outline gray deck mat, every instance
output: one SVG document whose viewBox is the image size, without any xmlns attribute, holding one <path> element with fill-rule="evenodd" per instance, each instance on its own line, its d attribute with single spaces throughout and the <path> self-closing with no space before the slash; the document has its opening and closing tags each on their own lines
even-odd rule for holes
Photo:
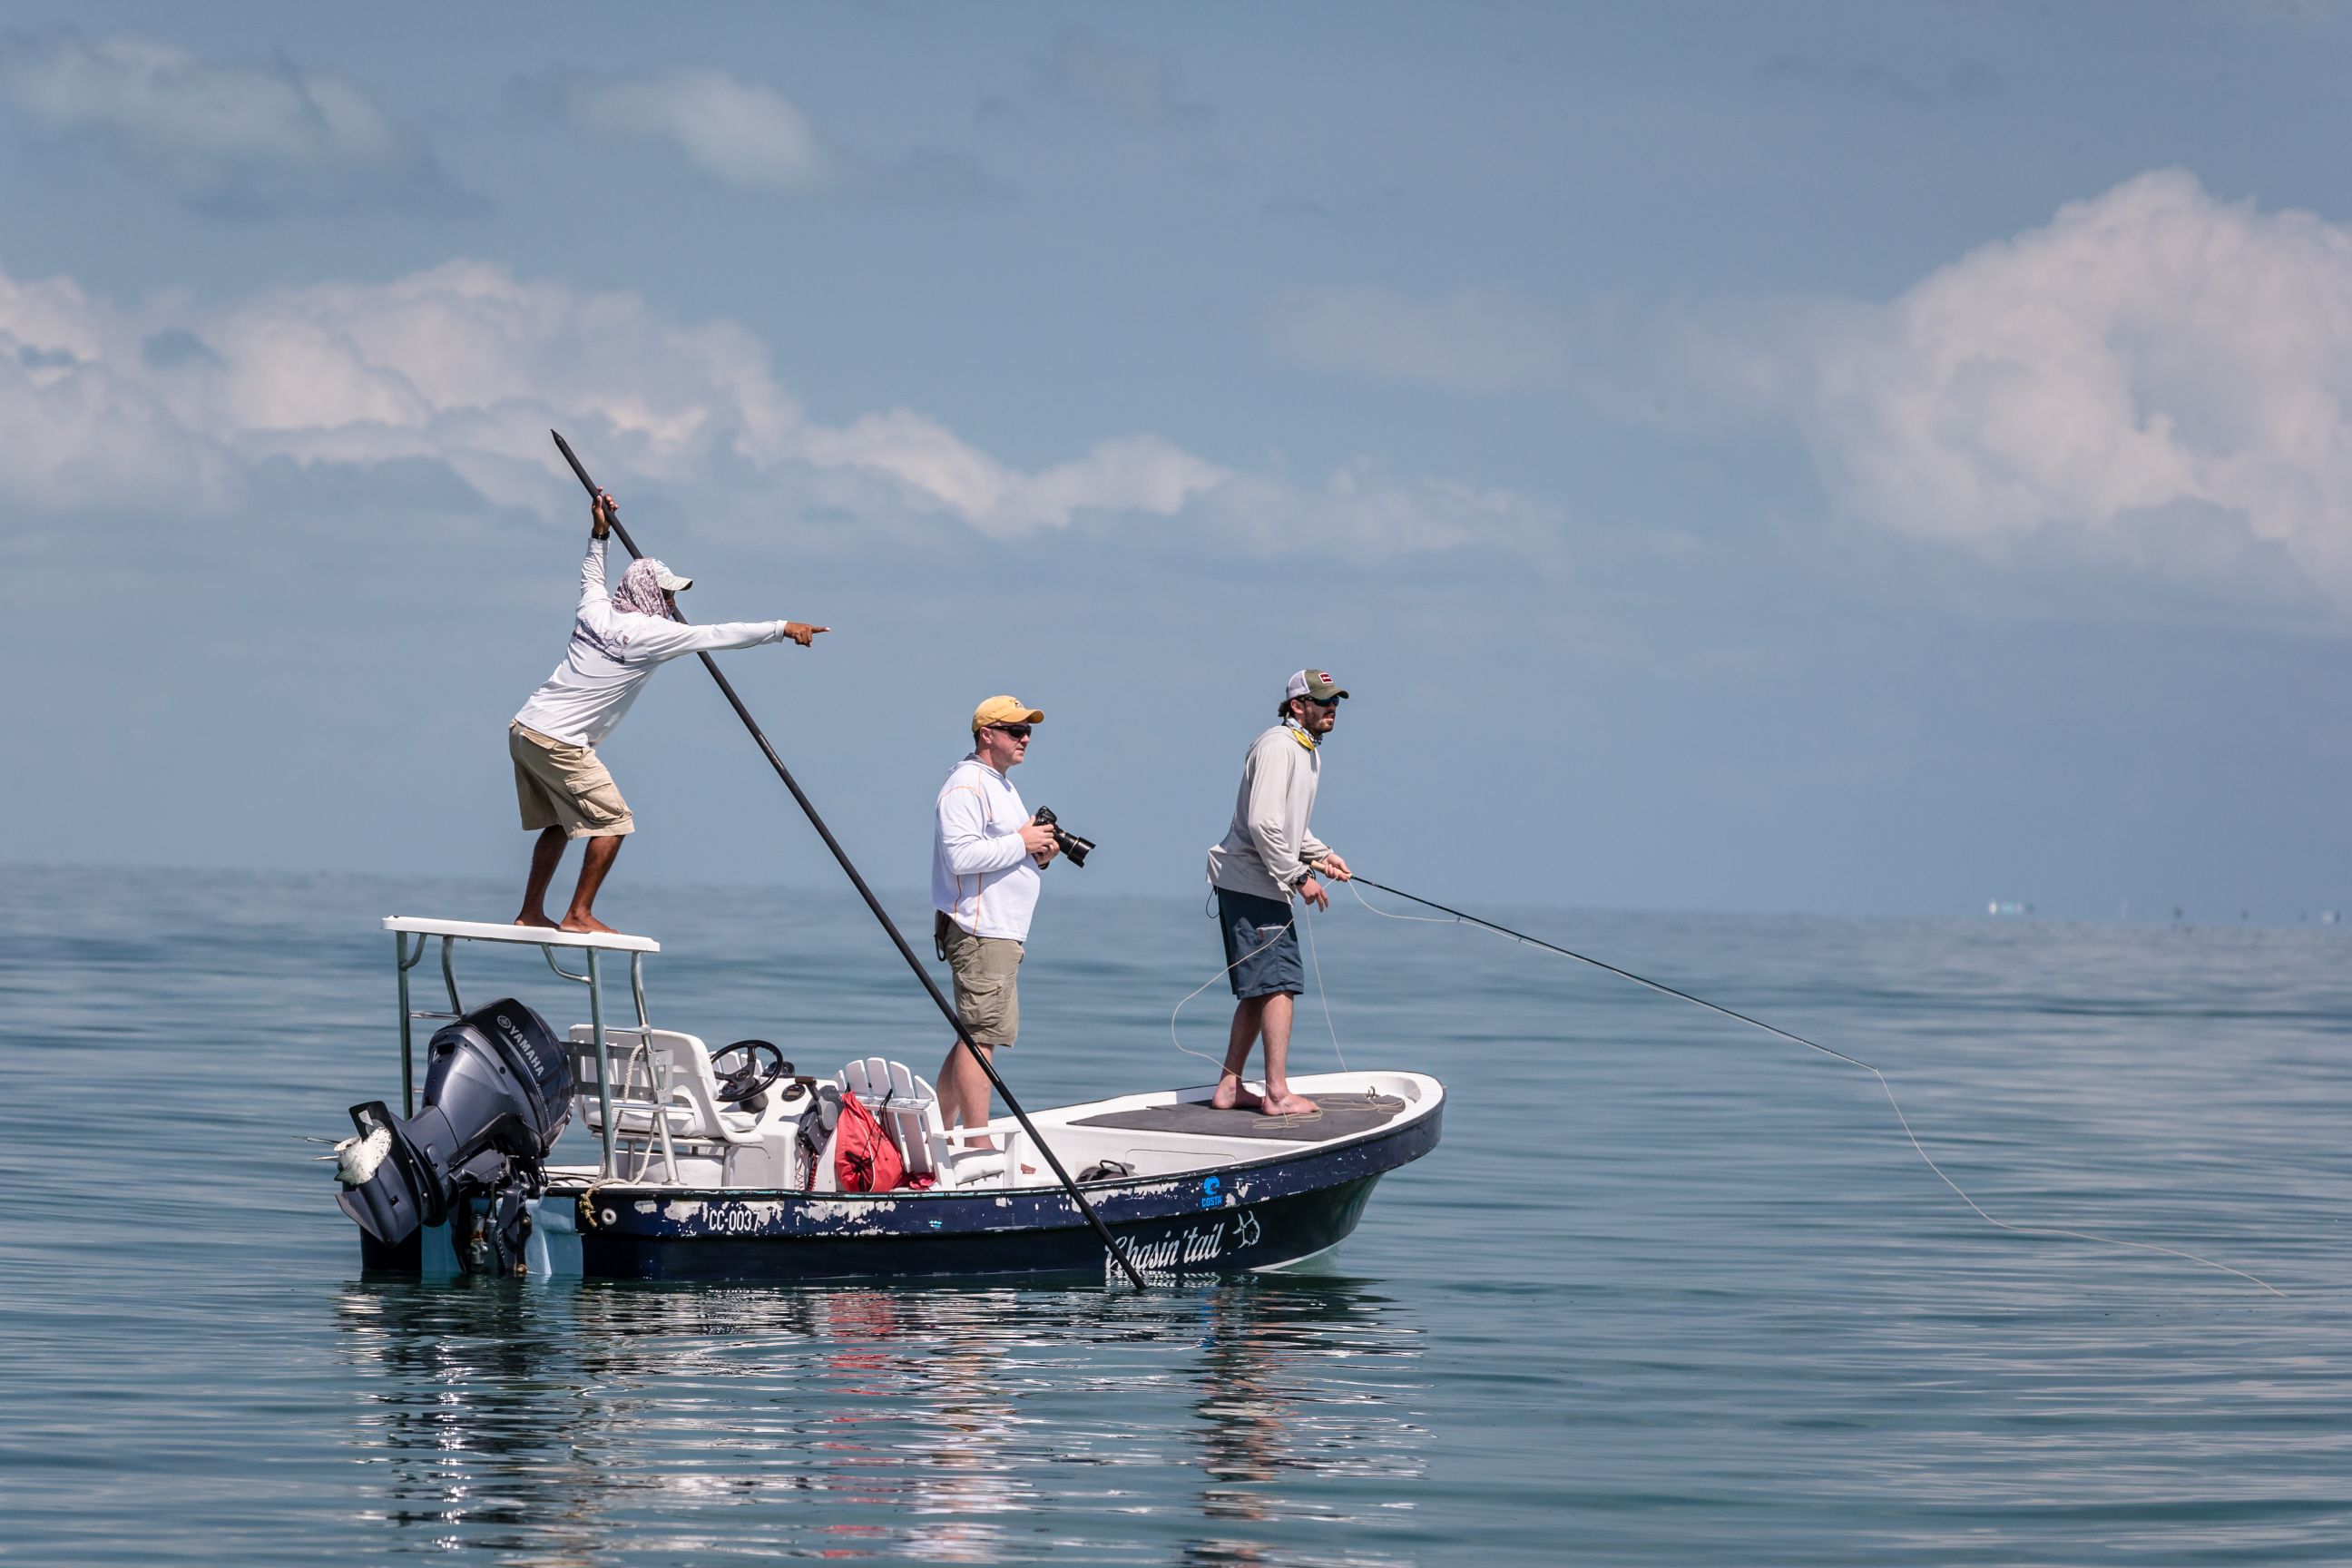
<svg viewBox="0 0 2352 1568">
<path fill-rule="evenodd" d="M 1241 1110 L 1218 1110 L 1199 1102 L 1106 1113 L 1073 1121 L 1070 1125 L 1307 1142 L 1350 1136 L 1377 1129 L 1403 1113 L 1408 1104 L 1393 1098 L 1351 1093 L 1321 1093 L 1311 1096 L 1321 1109 L 1321 1116 L 1302 1122 Z"/>
</svg>

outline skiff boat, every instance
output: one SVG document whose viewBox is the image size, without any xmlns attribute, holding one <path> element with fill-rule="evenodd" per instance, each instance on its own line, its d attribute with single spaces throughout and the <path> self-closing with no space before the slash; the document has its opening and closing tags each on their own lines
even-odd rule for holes
<svg viewBox="0 0 2352 1568">
<path fill-rule="evenodd" d="M 711 1050 L 699 1037 L 651 1024 L 642 972 L 660 944 L 647 937 L 394 916 L 401 1058 L 401 1112 L 378 1100 L 352 1107 L 355 1133 L 336 1149 L 341 1207 L 361 1226 L 363 1266 L 404 1272 L 532 1273 L 641 1279 L 788 1281 L 933 1276 L 1109 1275 L 1113 1265 L 1100 1236 L 1016 1119 L 992 1123 L 986 1142 L 942 1128 L 932 1087 L 897 1060 L 862 1057 L 823 1077 L 797 1072 L 773 1044 L 747 1040 Z M 1445 1091 L 1433 1077 L 1377 1069 L 1294 1078 L 1321 1114 L 1300 1120 L 1212 1108 L 1209 1087 L 1151 1091 L 1033 1111 L 1027 1119 L 1135 1268 L 1160 1277 L 1284 1268 L 1328 1253 L 1352 1232 L 1380 1176 L 1424 1154 L 1438 1143 Z M 553 973 L 584 988 L 588 1017 L 560 1034 L 514 997 L 467 1007 L 455 963 L 460 942 L 536 946 Z M 886 1191 L 843 1190 L 838 1158 L 845 1096 L 867 1109 L 898 1153 L 907 1183 Z M 415 1007 L 411 975 L 436 944 L 447 1010 Z M 556 1145 L 572 1124 L 593 1138 L 593 1159 L 565 1163 Z M 625 957 L 628 1022 L 607 1008 L 607 979 Z M 434 1023 L 420 1079 L 415 1024 Z"/>
</svg>

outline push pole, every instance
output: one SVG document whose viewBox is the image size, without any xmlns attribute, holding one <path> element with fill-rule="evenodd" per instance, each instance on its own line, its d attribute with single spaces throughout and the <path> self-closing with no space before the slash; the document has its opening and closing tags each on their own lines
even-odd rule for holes
<svg viewBox="0 0 2352 1568">
<path fill-rule="evenodd" d="M 1030 1120 L 992 1062 L 976 1047 L 951 1005 L 926 970 L 709 652 L 698 657 L 839 865 L 950 1025 L 958 1041 L 983 1071 L 1113 1258 L 1138 1289 L 1146 1288 L 1143 1277 Z M 593 500 L 602 494 L 560 431 L 550 430 L 557 447 Z M 607 509 L 612 530 L 633 558 L 642 555 L 614 510 Z"/>
</svg>

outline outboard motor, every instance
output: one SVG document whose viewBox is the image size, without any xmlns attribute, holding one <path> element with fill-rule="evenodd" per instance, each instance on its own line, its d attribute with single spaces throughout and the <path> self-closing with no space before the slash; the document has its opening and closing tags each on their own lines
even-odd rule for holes
<svg viewBox="0 0 2352 1568">
<path fill-rule="evenodd" d="M 544 1190 L 544 1159 L 569 1119 L 573 1077 L 567 1050 L 536 1012 L 511 998 L 478 1007 L 432 1036 L 420 1110 L 404 1121 L 378 1100 L 350 1108 L 357 1134 L 338 1146 L 341 1208 L 379 1243 L 397 1246 L 423 1226 L 449 1223 L 460 1268 L 468 1273 L 512 1273 L 522 1269 L 530 1221 L 527 1201 Z M 475 1198 L 488 1198 L 485 1214 L 474 1215 Z"/>
</svg>

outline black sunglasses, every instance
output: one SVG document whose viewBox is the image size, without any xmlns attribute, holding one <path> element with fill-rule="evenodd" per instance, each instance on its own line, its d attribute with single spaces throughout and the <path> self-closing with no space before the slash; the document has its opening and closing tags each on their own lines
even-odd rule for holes
<svg viewBox="0 0 2352 1568">
<path fill-rule="evenodd" d="M 1324 708 L 1336 709 L 1341 700 L 1343 694 L 1336 694 L 1327 699 L 1318 699 L 1310 695 L 1304 698 L 1307 701 Z"/>
<path fill-rule="evenodd" d="M 988 726 L 1015 739 L 1027 739 L 1031 735 L 1032 728 L 1031 724 L 1024 723 L 996 724 Z"/>
</svg>

